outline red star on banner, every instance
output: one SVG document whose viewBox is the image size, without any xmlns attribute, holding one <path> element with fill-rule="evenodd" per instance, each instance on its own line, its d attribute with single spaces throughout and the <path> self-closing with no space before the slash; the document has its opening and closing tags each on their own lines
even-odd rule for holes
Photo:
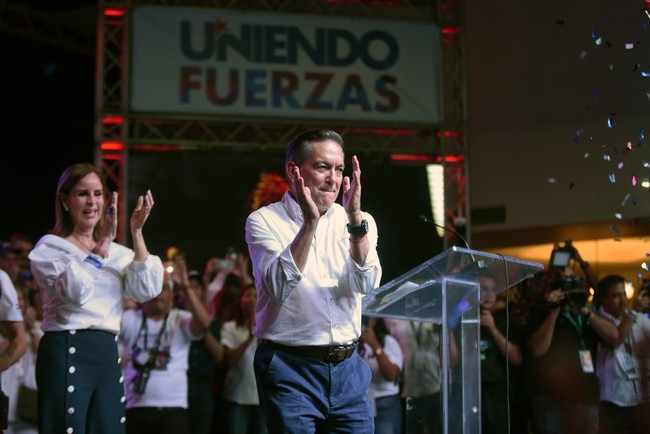
<svg viewBox="0 0 650 434">
<path fill-rule="evenodd" d="M 215 21 L 215 26 L 216 34 L 227 33 L 229 33 L 228 24 L 226 21 L 223 21 L 218 19 L 216 20 Z"/>
</svg>

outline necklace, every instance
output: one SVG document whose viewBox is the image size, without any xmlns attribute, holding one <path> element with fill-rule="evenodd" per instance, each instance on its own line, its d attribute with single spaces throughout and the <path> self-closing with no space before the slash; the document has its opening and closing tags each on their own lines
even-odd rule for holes
<svg viewBox="0 0 650 434">
<path fill-rule="evenodd" d="M 77 242 L 80 246 L 89 251 L 93 250 L 92 249 L 92 240 L 90 246 L 91 247 L 86 246 L 73 232 L 71 235 Z"/>
</svg>

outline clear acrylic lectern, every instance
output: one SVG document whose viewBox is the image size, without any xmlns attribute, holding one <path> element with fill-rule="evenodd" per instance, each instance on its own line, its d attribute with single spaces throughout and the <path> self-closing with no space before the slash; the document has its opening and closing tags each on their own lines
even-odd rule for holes
<svg viewBox="0 0 650 434">
<path fill-rule="evenodd" d="M 430 394 L 433 390 L 438 398 L 431 401 L 418 399 L 417 392 L 412 393 L 406 387 L 406 433 L 425 432 L 431 430 L 420 426 L 428 416 L 437 419 L 438 428 L 445 434 L 477 434 L 481 432 L 480 323 L 480 287 L 479 278 L 486 277 L 496 280 L 498 290 L 510 288 L 543 269 L 543 264 L 457 247 L 452 247 L 366 295 L 363 300 L 363 313 L 368 316 L 395 319 L 390 323 L 402 325 L 402 330 L 411 334 L 412 345 L 404 345 L 401 341 L 407 364 L 412 362 L 410 370 L 406 368 L 404 383 L 413 385 L 411 389 L 420 389 Z M 435 350 L 425 355 L 422 351 L 425 335 L 424 331 L 438 336 Z M 432 405 L 439 408 L 416 408 Z"/>
</svg>

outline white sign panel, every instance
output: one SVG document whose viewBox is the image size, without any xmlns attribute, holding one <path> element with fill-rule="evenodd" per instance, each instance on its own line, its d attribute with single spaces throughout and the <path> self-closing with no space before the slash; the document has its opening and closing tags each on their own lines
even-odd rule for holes
<svg viewBox="0 0 650 434">
<path fill-rule="evenodd" d="M 147 112 L 237 115 L 264 117 L 313 118 L 418 123 L 429 124 L 438 122 L 439 30 L 434 24 L 415 22 L 329 17 L 267 12 L 236 12 L 213 9 L 180 8 L 153 6 L 134 6 L 131 44 L 131 111 Z"/>
</svg>

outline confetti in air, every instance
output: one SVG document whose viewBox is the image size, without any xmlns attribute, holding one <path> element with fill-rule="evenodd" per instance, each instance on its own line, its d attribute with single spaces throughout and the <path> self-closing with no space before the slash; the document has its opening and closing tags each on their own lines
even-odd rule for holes
<svg viewBox="0 0 650 434">
<path fill-rule="evenodd" d="M 617 225 L 612 224 L 609 228 L 618 234 L 620 234 L 621 230 Z"/>
<path fill-rule="evenodd" d="M 622 214 L 620 213 L 616 213 L 615 216 L 616 219 L 621 220 L 622 218 Z"/>
<path fill-rule="evenodd" d="M 602 44 L 602 37 L 598 36 L 595 29 L 594 31 L 593 29 L 592 34 L 592 38 L 593 38 L 596 45 L 599 46 Z"/>
<path fill-rule="evenodd" d="M 616 179 L 615 174 L 611 173 L 613 174 L 609 174 L 609 179 L 610 183 L 615 183 L 616 181 Z"/>
<path fill-rule="evenodd" d="M 626 203 L 630 197 L 631 196 L 630 193 L 627 193 L 623 200 L 621 204 L 621 206 L 625 206 Z"/>
</svg>

